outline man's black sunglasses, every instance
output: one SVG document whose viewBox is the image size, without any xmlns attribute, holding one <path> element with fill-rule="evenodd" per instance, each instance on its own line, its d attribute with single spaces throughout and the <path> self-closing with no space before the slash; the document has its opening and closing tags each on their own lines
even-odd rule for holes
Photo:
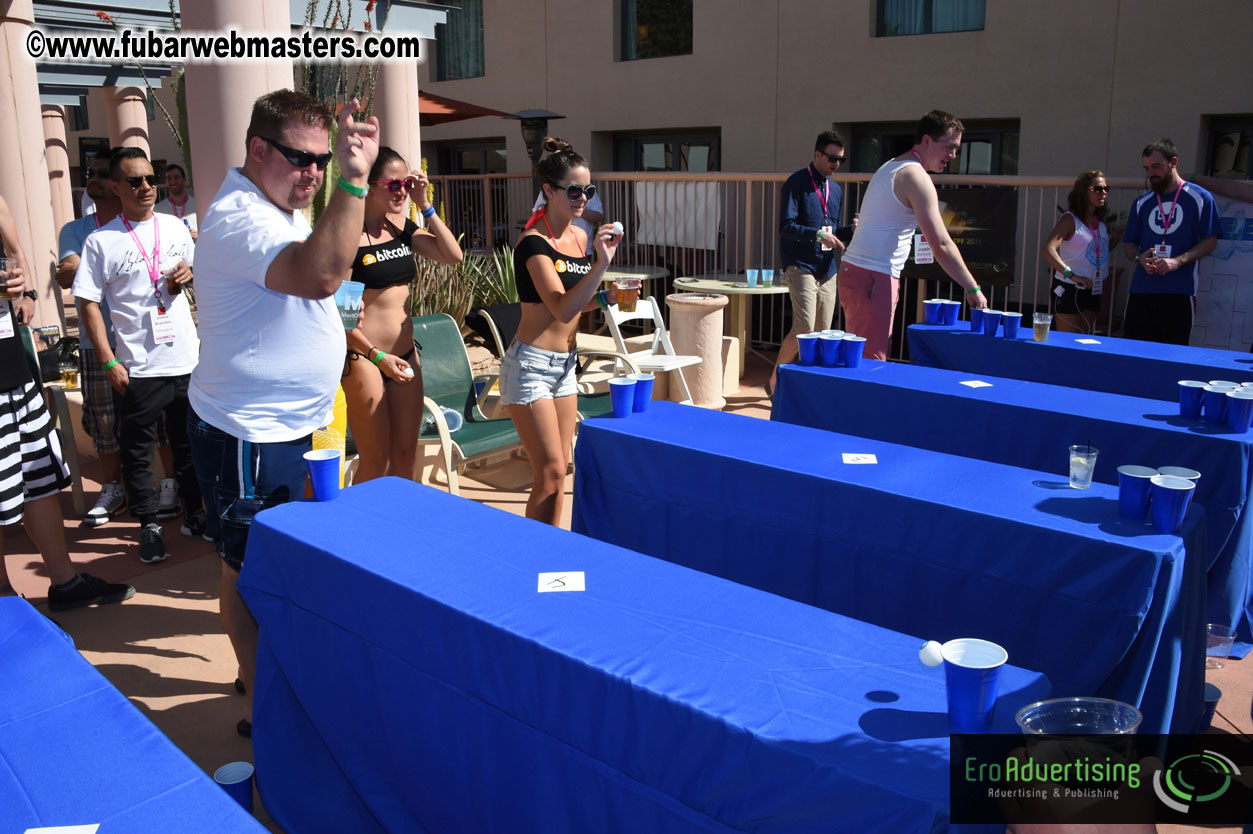
<svg viewBox="0 0 1253 834">
<path fill-rule="evenodd" d="M 129 176 L 122 179 L 134 190 L 138 190 L 145 182 L 152 187 L 156 187 L 158 183 L 158 178 L 154 173 L 147 175 L 143 175 Z"/>
<path fill-rule="evenodd" d="M 830 163 L 834 165 L 838 165 L 846 161 L 846 155 L 836 156 L 820 151 L 821 154 L 827 158 Z"/>
<path fill-rule="evenodd" d="M 319 171 L 324 171 L 333 157 L 333 152 L 328 152 L 321 154 L 315 154 L 305 151 L 296 150 L 267 137 L 261 136 L 263 140 L 280 152 L 287 162 L 297 168 L 304 168 L 314 163 Z"/>
</svg>

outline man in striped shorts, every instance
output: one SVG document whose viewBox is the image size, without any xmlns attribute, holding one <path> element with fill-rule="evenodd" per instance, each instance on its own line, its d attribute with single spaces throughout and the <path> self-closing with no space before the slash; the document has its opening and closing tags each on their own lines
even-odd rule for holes
<svg viewBox="0 0 1253 834">
<path fill-rule="evenodd" d="M 121 583 L 108 583 L 89 574 L 76 572 L 69 556 L 64 533 L 64 521 L 57 493 L 70 483 L 60 445 L 17 329 L 18 324 L 30 321 L 34 304 L 27 295 L 25 257 L 17 243 L 16 229 L 6 203 L 0 197 L 0 239 L 6 256 L 14 258 L 20 267 L 8 273 L 4 288 L 9 298 L 0 298 L 0 595 L 14 594 L 3 563 L 3 528 L 21 522 L 40 553 L 51 581 L 47 607 L 56 612 L 89 605 L 119 602 L 134 596 L 134 587 Z"/>
</svg>

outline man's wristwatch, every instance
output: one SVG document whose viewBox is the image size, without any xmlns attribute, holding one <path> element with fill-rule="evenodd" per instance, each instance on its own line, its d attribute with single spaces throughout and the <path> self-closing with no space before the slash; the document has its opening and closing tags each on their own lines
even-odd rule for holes
<svg viewBox="0 0 1253 834">
<path fill-rule="evenodd" d="M 38 292 L 33 289 L 24 292 L 23 296 L 32 300 L 38 300 Z"/>
</svg>

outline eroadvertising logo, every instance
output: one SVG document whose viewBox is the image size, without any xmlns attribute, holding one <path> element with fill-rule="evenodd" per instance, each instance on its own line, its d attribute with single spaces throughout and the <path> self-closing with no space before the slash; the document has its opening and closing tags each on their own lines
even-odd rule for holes
<svg viewBox="0 0 1253 834">
<path fill-rule="evenodd" d="M 1253 823 L 1253 737 L 1234 735 L 1090 735 L 1068 736 L 974 735 L 954 734 L 951 738 L 950 783 L 951 800 L 950 821 L 955 824 L 1062 823 L 1104 825 L 1135 823 L 1178 823 L 1212 825 L 1245 825 Z"/>
</svg>

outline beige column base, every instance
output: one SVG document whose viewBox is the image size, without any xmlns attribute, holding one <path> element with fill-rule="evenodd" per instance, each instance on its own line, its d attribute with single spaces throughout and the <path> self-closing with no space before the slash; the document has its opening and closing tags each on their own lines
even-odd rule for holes
<svg viewBox="0 0 1253 834">
<path fill-rule="evenodd" d="M 693 405 L 721 410 L 727 404 L 723 395 L 723 309 L 728 303 L 727 296 L 697 293 L 673 293 L 664 299 L 670 310 L 670 338 L 677 354 L 701 356 L 701 364 L 684 368 L 682 372 L 692 395 Z M 678 394 L 678 386 L 671 385 L 671 399 Z"/>
</svg>

